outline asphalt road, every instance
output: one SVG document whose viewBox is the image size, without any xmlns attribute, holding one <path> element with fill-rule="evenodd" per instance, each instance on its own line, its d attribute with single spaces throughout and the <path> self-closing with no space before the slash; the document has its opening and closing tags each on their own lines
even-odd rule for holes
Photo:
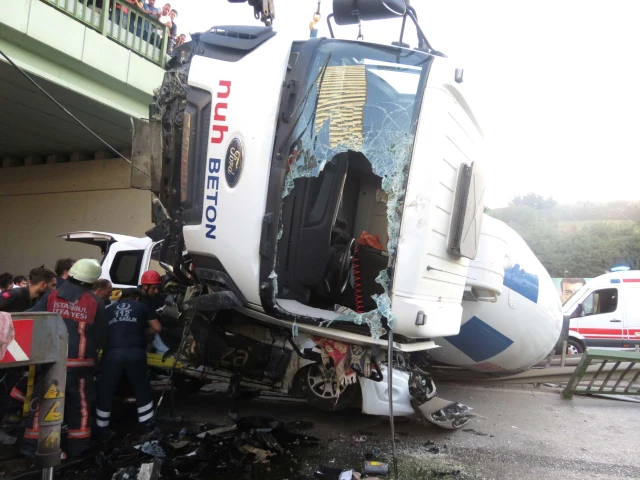
<svg viewBox="0 0 640 480">
<path fill-rule="evenodd" d="M 396 427 L 399 479 L 453 478 L 458 479 L 615 479 L 640 478 L 640 405 L 616 400 L 576 396 L 571 400 L 563 400 L 555 389 L 481 387 L 449 385 L 439 385 L 440 397 L 459 401 L 473 407 L 478 416 L 459 431 L 447 431 L 414 419 L 398 419 Z M 264 478 L 294 479 L 311 478 L 315 467 L 322 465 L 360 469 L 365 455 L 373 453 L 376 458 L 391 459 L 389 419 L 362 415 L 356 411 L 332 413 L 319 412 L 305 403 L 297 401 L 256 399 L 241 404 L 240 415 L 263 415 L 287 422 L 304 421 L 314 424 L 307 433 L 322 438 L 321 447 L 299 449 L 284 465 L 274 466 Z M 226 423 L 227 400 L 216 394 L 200 394 L 194 397 L 177 401 L 177 411 L 193 422 Z M 434 442 L 440 453 L 430 453 L 434 448 L 426 442 Z"/>
<path fill-rule="evenodd" d="M 417 419 L 396 419 L 396 437 L 399 479 L 518 479 L 640 479 L 640 404 L 578 396 L 564 401 L 556 389 L 482 387 L 439 384 L 440 397 L 462 402 L 472 407 L 478 416 L 459 431 L 447 431 Z M 327 466 L 360 471 L 367 454 L 376 460 L 391 461 L 391 443 L 388 418 L 365 416 L 354 410 L 332 413 L 318 411 L 302 400 L 286 399 L 260 398 L 240 403 L 239 416 L 263 416 L 283 421 L 293 429 L 321 439 L 318 446 L 296 446 L 267 463 L 256 465 L 251 480 L 310 480 L 318 466 Z M 159 424 L 166 431 L 184 428 L 194 432 L 204 423 L 230 426 L 228 398 L 218 393 L 200 393 L 193 396 L 175 398 L 176 414 L 186 417 L 183 425 Z M 101 480 L 104 476 L 92 453 L 82 464 L 87 467 L 77 471 L 67 468 L 61 478 Z M 0 478 L 11 478 L 33 468 L 23 459 L 15 457 L 0 463 Z M 135 425 L 135 408 L 131 407 L 130 418 L 114 422 L 113 428 L 123 435 Z M 166 398 L 159 415 L 167 415 L 170 402 Z M 228 474 L 217 474 L 213 466 L 209 478 L 228 478 Z M 40 478 L 35 474 L 20 478 Z"/>
</svg>

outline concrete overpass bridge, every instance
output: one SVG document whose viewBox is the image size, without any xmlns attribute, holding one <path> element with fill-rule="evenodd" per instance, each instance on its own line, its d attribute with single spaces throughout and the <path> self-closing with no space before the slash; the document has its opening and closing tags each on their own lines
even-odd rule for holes
<svg viewBox="0 0 640 480">
<path fill-rule="evenodd" d="M 56 234 L 78 229 L 108 230 L 141 236 L 150 224 L 149 192 L 130 189 L 131 167 L 123 160 L 119 159 L 39 91 L 0 56 L 0 211 L 3 215 L 0 242 L 0 270 L 22 275 L 42 263 L 50 266 L 57 257 L 99 256 L 99 252 L 86 247 L 71 246 L 54 238 Z M 131 117 L 147 117 L 154 89 L 162 83 L 168 38 L 166 28 L 134 6 L 122 0 L 12 0 L 4 3 L 0 20 L 0 49 L 70 111 L 119 151 L 129 157 L 131 148 Z"/>
</svg>

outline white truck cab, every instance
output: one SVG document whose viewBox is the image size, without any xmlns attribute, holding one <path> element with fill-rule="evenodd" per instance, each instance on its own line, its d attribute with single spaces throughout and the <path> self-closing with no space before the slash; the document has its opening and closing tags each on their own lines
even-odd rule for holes
<svg viewBox="0 0 640 480">
<path fill-rule="evenodd" d="M 582 353 L 586 347 L 615 348 L 633 348 L 640 343 L 640 271 L 627 271 L 606 274 L 593 279 L 585 285 L 566 301 L 563 307 L 564 314 L 570 318 L 569 333 L 569 353 Z"/>
<path fill-rule="evenodd" d="M 349 400 L 340 390 L 347 378 L 318 383 L 316 374 L 329 368 L 320 355 L 301 350 L 309 339 L 320 353 L 328 340 L 345 343 L 373 366 L 362 369 L 360 376 L 383 386 L 385 377 L 379 362 L 394 365 L 393 349 L 402 356 L 407 380 L 402 386 L 416 401 L 410 405 L 430 421 L 446 428 L 459 428 L 469 420 L 468 407 L 435 398 L 436 390 L 429 374 L 417 368 L 409 369 L 411 353 L 437 348 L 433 338 L 458 335 L 470 262 L 476 259 L 483 217 L 485 185 L 482 171 L 483 133 L 464 93 L 462 68 L 430 45 L 418 23 L 416 11 L 403 0 L 333 0 L 333 19 L 339 25 L 404 17 L 398 41 L 388 45 L 328 38 L 312 38 L 295 41 L 270 27 L 227 25 L 192 34 L 192 40 L 176 49 L 150 107 L 149 120 L 134 121 L 133 165 L 145 175 L 132 176 L 132 185 L 152 190 L 152 227 L 137 248 L 101 233 L 98 239 L 107 245 L 104 273 L 117 287 L 136 283 L 158 247 L 158 259 L 171 268 L 179 311 L 198 313 L 186 316 L 194 345 L 185 359 L 194 365 L 225 369 L 287 392 L 290 373 L 301 379 L 310 401 L 333 411 Z M 482 278 L 467 293 L 494 298 L 502 292 L 501 271 L 488 265 Z M 415 25 L 419 41 L 416 49 L 402 41 L 408 19 Z M 301 359 L 312 363 L 299 369 Z"/>
</svg>

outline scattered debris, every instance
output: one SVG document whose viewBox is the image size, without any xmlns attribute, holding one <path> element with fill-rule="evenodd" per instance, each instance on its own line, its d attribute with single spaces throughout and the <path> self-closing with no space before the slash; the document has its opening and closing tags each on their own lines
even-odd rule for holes
<svg viewBox="0 0 640 480">
<path fill-rule="evenodd" d="M 329 467 L 318 467 L 314 475 L 316 478 L 328 480 L 361 480 L 361 474 L 353 470 L 343 470 L 339 468 Z"/>
<path fill-rule="evenodd" d="M 364 466 L 363 473 L 367 474 L 371 474 L 388 475 L 389 473 L 389 464 L 377 461 L 365 461 Z"/>
<path fill-rule="evenodd" d="M 435 442 L 429 440 L 425 443 L 426 451 L 429 453 L 436 454 L 440 453 L 440 449 L 435 443 Z"/>
<path fill-rule="evenodd" d="M 144 453 L 150 456 L 160 458 L 166 458 L 166 453 L 162 447 L 159 444 L 157 440 L 153 440 L 155 441 L 150 441 L 146 442 L 140 446 L 134 447 L 140 449 Z"/>
<path fill-rule="evenodd" d="M 165 441 L 161 442 L 161 447 L 168 453 L 173 456 L 177 455 L 193 443 L 188 440 L 182 439 L 183 440 L 171 441 Z"/>
<path fill-rule="evenodd" d="M 13 445 L 16 443 L 17 439 L 16 437 L 11 436 L 4 432 L 4 431 L 0 430 L 0 444 L 5 445 Z"/>
<path fill-rule="evenodd" d="M 488 436 L 488 434 L 481 432 L 475 430 L 471 428 L 467 428 L 469 429 L 463 429 L 463 432 L 470 433 L 474 435 L 481 436 Z"/>
<path fill-rule="evenodd" d="M 247 444 L 239 445 L 238 449 L 242 452 L 253 454 L 255 457 L 253 463 L 266 463 L 271 456 L 275 455 L 275 453 L 270 451 L 261 449 Z"/>
<path fill-rule="evenodd" d="M 334 467 L 322 466 L 317 468 L 313 477 L 326 480 L 348 480 L 352 478 L 352 474 L 352 470 L 346 471 L 340 468 Z M 351 476 L 347 476 L 343 477 L 342 473 L 350 472 Z"/>
<path fill-rule="evenodd" d="M 137 478 L 139 469 L 133 466 L 131 467 L 123 468 L 114 473 L 110 480 L 124 480 L 135 479 Z"/>
<path fill-rule="evenodd" d="M 142 464 L 136 480 L 156 480 L 160 477 L 161 461 L 157 458 L 151 463 Z"/>
<path fill-rule="evenodd" d="M 202 439 L 204 439 L 207 435 L 211 435 L 213 436 L 222 434 L 236 431 L 238 427 L 235 425 L 231 425 L 233 426 L 220 427 L 209 430 L 207 430 L 197 435 L 197 438 Z"/>
</svg>

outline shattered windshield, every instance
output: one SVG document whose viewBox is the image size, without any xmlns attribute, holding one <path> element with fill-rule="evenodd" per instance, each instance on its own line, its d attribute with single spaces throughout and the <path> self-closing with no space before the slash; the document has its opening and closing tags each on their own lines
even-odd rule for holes
<svg viewBox="0 0 640 480">
<path fill-rule="evenodd" d="M 370 164 L 372 172 L 381 179 L 381 186 L 387 196 L 388 253 L 393 265 L 397 249 L 404 198 L 422 97 L 425 88 L 431 57 L 425 53 L 392 47 L 351 42 L 327 40 L 319 46 L 311 63 L 302 99 L 290 119 L 296 122 L 289 144 L 287 170 L 282 198 L 286 197 L 294 187 L 295 178 L 318 177 L 327 163 L 340 153 L 351 151 L 363 153 Z M 384 287 L 385 293 L 376 297 L 377 310 L 361 314 L 349 313 L 340 315 L 337 320 L 367 324 L 375 338 L 385 334 L 381 321 L 384 316 L 391 327 L 396 323 L 391 308 L 392 281 L 383 269 L 376 281 Z"/>
<path fill-rule="evenodd" d="M 395 48 L 336 41 L 327 41 L 318 48 L 304 89 L 306 93 L 303 103 L 297 110 L 299 116 L 292 143 L 290 166 L 305 167 L 305 172 L 297 176 L 317 176 L 327 162 L 337 153 L 348 150 L 364 152 L 374 167 L 377 161 L 379 171 L 395 163 L 388 155 L 414 136 L 417 119 L 416 108 L 421 98 L 420 92 L 426 72 L 429 56 L 422 53 Z M 282 196 L 287 195 L 293 186 L 289 181 Z M 403 160 L 412 153 L 409 148 L 402 152 Z M 300 158 L 298 153 L 303 152 L 314 158 Z"/>
</svg>

